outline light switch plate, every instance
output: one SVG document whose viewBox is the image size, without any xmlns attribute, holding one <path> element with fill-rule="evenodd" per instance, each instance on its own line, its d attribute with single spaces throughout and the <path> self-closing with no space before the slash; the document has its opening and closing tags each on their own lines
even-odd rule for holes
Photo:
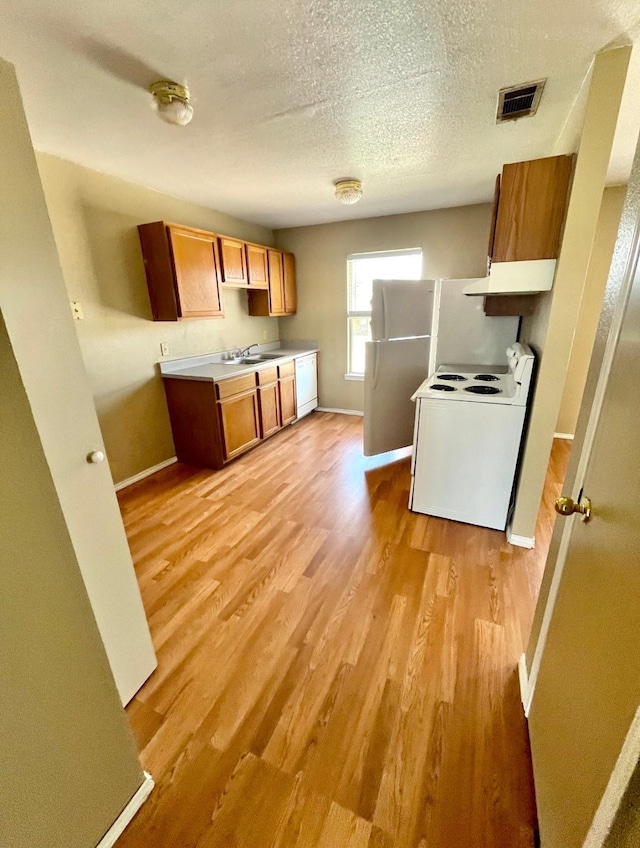
<svg viewBox="0 0 640 848">
<path fill-rule="evenodd" d="M 160 347 L 161 351 L 161 355 L 166 356 L 169 354 L 169 346 L 167 342 L 161 342 Z"/>
<path fill-rule="evenodd" d="M 84 314 L 81 302 L 77 301 L 70 301 L 73 316 L 75 320 L 84 320 Z"/>
</svg>

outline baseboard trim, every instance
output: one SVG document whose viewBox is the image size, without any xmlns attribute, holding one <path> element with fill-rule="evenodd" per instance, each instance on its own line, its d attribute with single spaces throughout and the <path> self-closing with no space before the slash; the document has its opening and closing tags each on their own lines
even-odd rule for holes
<svg viewBox="0 0 640 848">
<path fill-rule="evenodd" d="M 638 708 L 632 721 L 621 749 L 619 755 L 584 842 L 582 848 L 603 848 L 610 832 L 627 788 L 637 766 L 640 755 L 640 708 Z"/>
<path fill-rule="evenodd" d="M 135 483 L 140 481 L 153 474 L 177 462 L 177 458 L 175 456 L 167 460 L 161 462 L 133 476 L 121 481 L 115 485 L 115 492 L 119 491 Z"/>
<path fill-rule="evenodd" d="M 525 712 L 525 717 L 527 714 L 527 705 L 528 683 L 528 672 L 526 662 L 526 657 L 525 653 L 522 653 L 519 659 L 518 663 L 519 685 L 522 704 Z"/>
<path fill-rule="evenodd" d="M 563 433 L 555 432 L 554 435 L 554 439 L 560 439 L 573 440 L 574 438 L 574 434 Z"/>
<path fill-rule="evenodd" d="M 135 815 L 142 806 L 149 796 L 155 785 L 153 778 L 145 770 L 144 775 L 144 781 L 95 848 L 112 848 L 115 844 Z"/>
<path fill-rule="evenodd" d="M 317 407 L 316 411 L 321 412 L 334 413 L 350 415 L 363 416 L 363 411 L 357 410 L 346 409 L 336 408 L 329 408 Z"/>
<path fill-rule="evenodd" d="M 529 549 L 533 549 L 535 546 L 535 537 L 527 537 L 511 533 L 510 527 L 507 530 L 507 541 L 512 545 Z"/>
</svg>

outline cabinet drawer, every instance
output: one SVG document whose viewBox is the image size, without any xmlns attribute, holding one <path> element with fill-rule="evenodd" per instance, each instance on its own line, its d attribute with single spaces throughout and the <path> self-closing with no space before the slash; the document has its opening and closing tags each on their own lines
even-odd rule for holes
<svg viewBox="0 0 640 848">
<path fill-rule="evenodd" d="M 216 383 L 217 398 L 223 399 L 239 393 L 253 389 L 256 385 L 256 372 L 249 374 L 240 376 L 224 380 Z"/>
<path fill-rule="evenodd" d="M 282 378 L 293 376 L 295 372 L 295 365 L 293 360 L 290 361 L 278 366 L 279 377 Z"/>
<path fill-rule="evenodd" d="M 274 366 L 275 367 L 260 370 L 257 373 L 258 384 L 262 386 L 277 381 L 278 377 L 278 369 Z"/>
</svg>

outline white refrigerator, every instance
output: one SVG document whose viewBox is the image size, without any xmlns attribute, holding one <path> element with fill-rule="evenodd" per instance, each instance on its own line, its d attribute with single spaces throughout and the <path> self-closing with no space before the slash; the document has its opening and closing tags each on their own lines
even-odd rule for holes
<svg viewBox="0 0 640 848">
<path fill-rule="evenodd" d="M 519 318 L 515 317 L 489 317 L 484 314 L 482 298 L 465 296 L 463 290 L 469 280 L 374 280 L 372 291 L 371 341 L 366 343 L 364 391 L 364 456 L 370 456 L 410 446 L 413 441 L 415 407 L 410 398 L 423 381 L 441 364 L 488 365 L 503 363 L 505 349 L 517 340 Z"/>
<path fill-rule="evenodd" d="M 369 456 L 404 447 L 412 443 L 414 406 L 410 397 L 426 376 L 432 356 L 432 338 L 435 312 L 435 281 L 374 280 L 372 286 L 372 308 L 371 329 L 372 341 L 366 343 L 365 357 L 364 404 L 364 455 Z"/>
</svg>

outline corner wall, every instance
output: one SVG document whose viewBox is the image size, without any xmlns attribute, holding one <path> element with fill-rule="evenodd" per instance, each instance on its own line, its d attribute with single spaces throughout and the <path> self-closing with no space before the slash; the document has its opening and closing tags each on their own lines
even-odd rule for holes
<svg viewBox="0 0 640 848">
<path fill-rule="evenodd" d="M 540 304 L 538 318 L 523 324 L 522 338 L 535 344 L 542 339 L 543 349 L 523 457 L 511 529 L 511 535 L 533 540 L 546 471 L 559 412 L 592 249 L 597 227 L 604 186 L 631 49 L 624 47 L 599 53 L 595 58 L 584 125 L 576 165 L 553 290 Z M 540 314 L 549 309 L 546 332 L 540 330 Z"/>
<path fill-rule="evenodd" d="M 160 342 L 169 343 L 169 359 L 278 339 L 278 319 L 248 317 L 245 291 L 225 290 L 222 295 L 226 318 L 153 323 L 136 226 L 141 223 L 167 220 L 266 244 L 274 242 L 270 230 L 39 152 L 37 161 L 69 299 L 81 302 L 85 317 L 75 325 L 101 428 L 114 481 L 119 482 L 175 455 L 162 381 L 156 370 L 156 362 L 161 359 Z"/>
<path fill-rule="evenodd" d="M 626 186 L 612 186 L 605 189 L 602 200 L 596 234 L 591 254 L 587 276 L 574 337 L 564 390 L 556 428 L 558 433 L 574 435 L 581 404 L 603 299 L 626 191 Z"/>
<path fill-rule="evenodd" d="M 280 319 L 280 334 L 282 339 L 318 339 L 320 347 L 319 384 L 319 400 L 322 407 L 363 410 L 363 383 L 345 380 L 347 352 L 347 308 L 346 269 L 347 255 L 351 253 L 421 247 L 423 251 L 423 278 L 446 278 L 483 277 L 486 273 L 486 261 L 491 212 L 490 203 L 469 206 L 279 230 L 275 232 L 277 246 L 296 255 L 299 307 L 296 316 Z M 478 306 L 482 309 L 482 299 L 478 297 Z"/>
</svg>

